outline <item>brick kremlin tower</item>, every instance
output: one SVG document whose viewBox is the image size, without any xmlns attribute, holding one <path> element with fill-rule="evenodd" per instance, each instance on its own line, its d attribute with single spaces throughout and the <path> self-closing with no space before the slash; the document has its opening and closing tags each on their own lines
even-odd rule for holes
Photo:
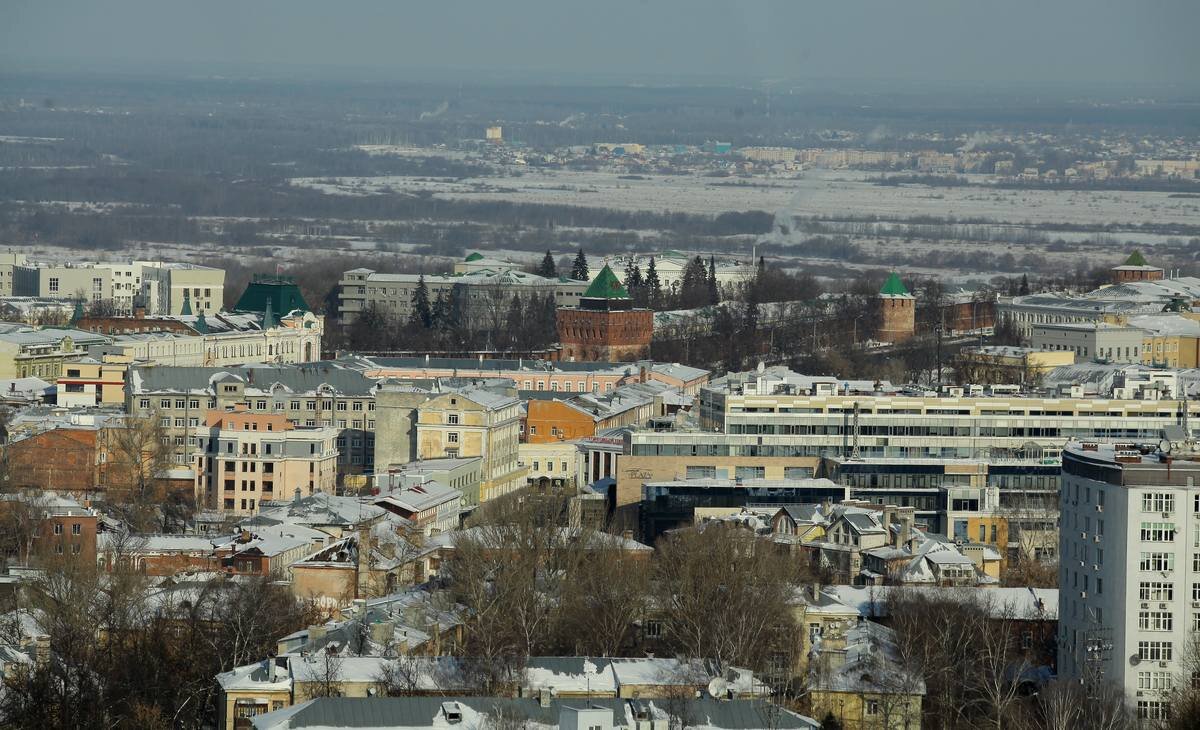
<svg viewBox="0 0 1200 730">
<path fill-rule="evenodd" d="M 606 264 L 589 286 L 577 307 L 565 307 L 557 309 L 556 326 L 564 360 L 585 361 L 631 361 L 647 357 L 653 330 L 653 311 L 635 307 L 629 293 L 618 278 Z"/>
<path fill-rule="evenodd" d="M 877 339 L 882 342 L 897 343 L 902 342 L 912 337 L 915 331 L 915 298 L 907 289 L 896 272 L 893 271 L 879 292 L 879 318 L 877 330 Z"/>
</svg>

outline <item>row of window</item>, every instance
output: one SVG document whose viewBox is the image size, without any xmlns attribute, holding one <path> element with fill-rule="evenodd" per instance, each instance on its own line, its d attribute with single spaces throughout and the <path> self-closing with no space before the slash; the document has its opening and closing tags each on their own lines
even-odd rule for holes
<svg viewBox="0 0 1200 730">
<path fill-rule="evenodd" d="M 306 400 L 277 401 L 257 400 L 252 402 L 248 401 L 246 405 L 254 410 L 267 411 L 269 406 L 276 411 L 295 410 L 328 410 L 345 411 L 350 410 L 358 412 L 375 410 L 375 401 L 356 401 Z M 201 409 L 201 399 L 182 399 L 160 398 L 158 404 L 160 409 Z M 147 397 L 139 398 L 139 406 L 143 411 L 151 408 L 152 399 Z M 204 408 L 216 408 L 216 399 L 205 399 Z M 236 392 L 238 386 L 225 386 L 229 392 Z"/>
<path fill-rule="evenodd" d="M 1173 582 L 1155 581 L 1140 581 L 1139 586 L 1139 600 L 1150 602 L 1164 602 L 1173 601 L 1175 593 Z M 1200 583 L 1192 583 L 1191 588 L 1191 601 L 1200 601 Z"/>
<path fill-rule="evenodd" d="M 1175 554 L 1168 552 L 1140 552 L 1139 570 L 1151 572 L 1168 572 L 1175 570 Z M 1192 558 L 1192 571 L 1200 573 L 1200 553 L 1193 553 Z"/>
</svg>

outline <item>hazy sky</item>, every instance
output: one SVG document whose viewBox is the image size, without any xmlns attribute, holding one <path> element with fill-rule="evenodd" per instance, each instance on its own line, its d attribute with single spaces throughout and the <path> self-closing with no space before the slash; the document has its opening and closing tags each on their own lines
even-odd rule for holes
<svg viewBox="0 0 1200 730">
<path fill-rule="evenodd" d="M 1200 0 L 742 0 L 734 3 L 711 0 L 423 0 L 62 0 L 5 0 L 0 22 L 0 60 L 12 66 L 51 64 L 85 69 L 113 63 L 144 65 L 149 71 L 164 63 L 206 65 L 365 67 L 403 74 L 418 69 L 489 69 L 507 74 L 517 72 L 599 74 L 609 77 L 703 75 L 766 78 L 938 80 L 1031 83 L 1197 84 L 1200 77 Z"/>
</svg>

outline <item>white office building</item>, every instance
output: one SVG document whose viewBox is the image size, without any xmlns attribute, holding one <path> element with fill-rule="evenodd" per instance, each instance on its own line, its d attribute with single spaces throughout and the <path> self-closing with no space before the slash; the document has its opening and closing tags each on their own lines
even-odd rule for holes
<svg viewBox="0 0 1200 730">
<path fill-rule="evenodd" d="M 1175 428 L 1179 441 L 1171 454 L 1131 443 L 1071 442 L 1063 452 L 1063 479 L 1061 493 L 1059 643 L 1058 668 L 1060 677 L 1085 682 L 1115 682 L 1123 687 L 1130 702 L 1142 719 L 1158 719 L 1166 710 L 1165 692 L 1177 683 L 1194 681 L 1183 674 L 1191 634 L 1200 626 L 1200 457 L 1183 444 L 1182 429 Z"/>
</svg>

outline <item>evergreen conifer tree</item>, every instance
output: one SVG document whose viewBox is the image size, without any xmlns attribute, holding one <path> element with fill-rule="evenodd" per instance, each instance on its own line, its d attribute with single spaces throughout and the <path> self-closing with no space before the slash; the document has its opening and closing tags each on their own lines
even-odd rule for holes
<svg viewBox="0 0 1200 730">
<path fill-rule="evenodd" d="M 579 281 L 588 281 L 590 277 L 587 259 L 582 247 L 574 260 L 570 277 L 571 279 Z"/>
<path fill-rule="evenodd" d="M 426 329 L 430 328 L 432 324 L 432 312 L 428 288 L 423 275 L 420 275 L 412 299 L 412 310 L 410 314 L 410 324 L 417 324 Z"/>
<path fill-rule="evenodd" d="M 550 250 L 547 250 L 543 259 L 536 272 L 540 276 L 548 278 L 557 278 L 557 267 Z"/>
</svg>

